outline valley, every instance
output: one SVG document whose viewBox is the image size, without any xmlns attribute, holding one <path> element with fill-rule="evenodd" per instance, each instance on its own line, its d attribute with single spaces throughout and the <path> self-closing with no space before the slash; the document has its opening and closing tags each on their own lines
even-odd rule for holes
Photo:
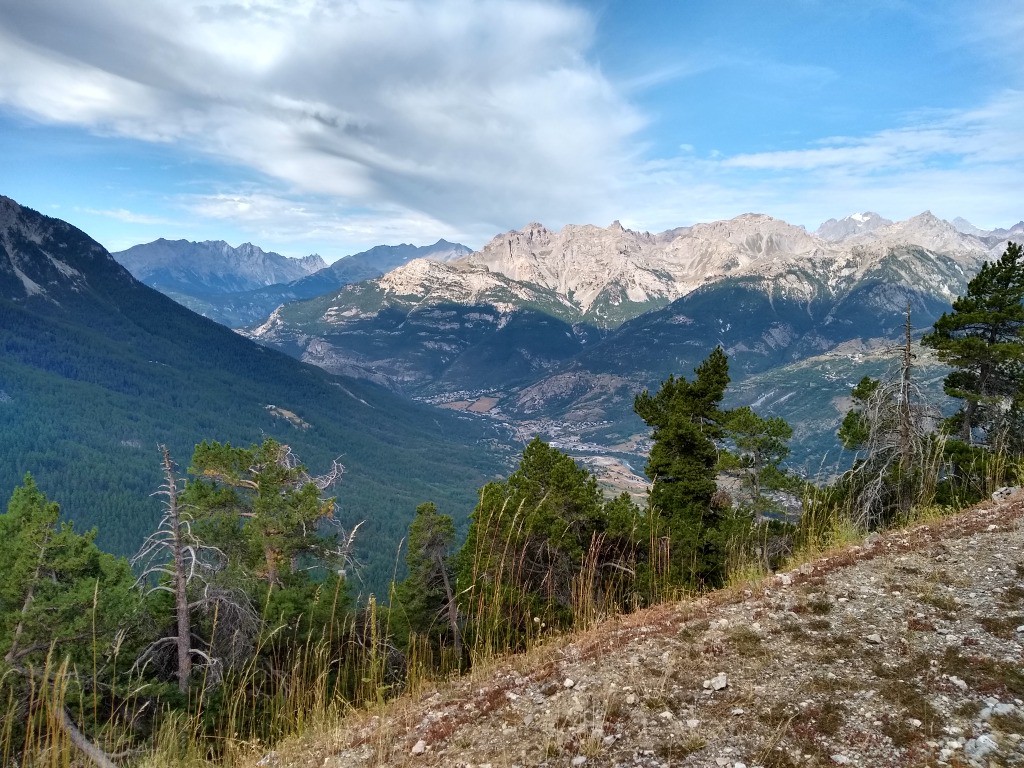
<svg viewBox="0 0 1024 768">
<path fill-rule="evenodd" d="M 553 232 L 537 223 L 496 237 L 481 250 L 445 263 L 415 259 L 377 279 L 344 287 L 339 291 L 277 307 L 265 322 L 241 331 L 252 338 L 333 372 L 368 379 L 417 400 L 494 421 L 516 440 L 538 434 L 592 467 L 609 488 L 641 492 L 646 449 L 643 424 L 631 411 L 634 395 L 673 374 L 687 376 L 714 346 L 721 345 L 730 358 L 730 405 L 755 405 L 759 413 L 783 417 L 795 427 L 790 464 L 809 477 L 828 476 L 849 464 L 834 438 L 850 390 L 862 376 L 883 374 L 909 308 L 916 336 L 926 331 L 986 259 L 994 257 L 1014 230 L 967 234 L 927 212 L 899 223 L 868 213 L 824 224 L 816 235 L 768 216 L 752 215 L 653 234 L 633 232 L 616 223 L 607 228 L 580 225 Z M 926 388 L 941 400 L 941 368 L 921 353 Z"/>
</svg>

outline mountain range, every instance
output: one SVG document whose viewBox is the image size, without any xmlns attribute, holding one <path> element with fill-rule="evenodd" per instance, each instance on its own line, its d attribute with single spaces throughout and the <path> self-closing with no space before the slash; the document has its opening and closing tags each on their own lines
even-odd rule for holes
<svg viewBox="0 0 1024 768">
<path fill-rule="evenodd" d="M 270 437 L 289 444 L 314 473 L 325 470 L 338 457 L 347 469 L 336 490 L 339 521 L 349 528 L 363 519 L 367 546 L 358 548 L 368 582 L 378 590 L 390 580 L 395 552 L 417 505 L 431 499 L 464 522 L 473 505 L 477 488 L 503 471 L 505 455 L 492 424 L 424 406 L 367 382 L 333 375 L 256 344 L 225 327 L 197 315 L 136 280 L 97 243 L 76 228 L 0 197 L 0 434 L 0 486 L 6 496 L 28 471 L 79 527 L 97 526 L 99 545 L 118 554 L 132 554 L 156 523 L 160 507 L 151 495 L 161 483 L 156 445 L 167 444 L 184 472 L 196 443 L 208 439 L 248 445 Z"/>
<path fill-rule="evenodd" d="M 729 353 L 736 400 L 746 380 L 800 361 L 816 358 L 851 342 L 896 338 L 909 307 L 915 327 L 926 330 L 963 290 L 984 261 L 1004 250 L 1003 232 L 968 234 L 927 212 L 898 223 L 870 213 L 825 223 L 818 234 L 759 213 L 652 234 L 621 227 L 567 226 L 556 233 L 537 223 L 496 237 L 478 251 L 446 263 L 415 259 L 382 276 L 313 299 L 283 304 L 264 322 L 245 331 L 250 337 L 334 372 L 366 378 L 430 403 L 488 413 L 525 433 L 538 432 L 583 456 L 617 455 L 628 469 L 643 465 L 646 432 L 631 410 L 633 395 L 673 374 L 687 374 L 719 343 Z M 842 413 L 834 407 L 825 419 L 796 423 L 800 462 L 835 446 L 834 430 Z M 840 402 L 860 377 L 854 365 L 843 380 L 829 382 L 827 402 Z M 788 417 L 800 410 L 792 397 L 765 404 L 774 413 Z"/>
<path fill-rule="evenodd" d="M 317 253 L 300 259 L 291 259 L 246 243 L 235 249 L 223 241 L 192 242 L 184 240 L 170 241 L 162 239 L 111 254 L 140 281 L 162 292 L 196 312 L 230 327 L 250 325 L 264 319 L 276 307 L 285 302 L 314 297 L 353 283 L 375 278 L 413 259 L 420 258 L 445 261 L 471 253 L 467 246 L 440 240 L 433 245 L 420 247 L 404 244 L 394 246 L 382 245 L 363 252 L 344 257 L 328 266 Z"/>
</svg>

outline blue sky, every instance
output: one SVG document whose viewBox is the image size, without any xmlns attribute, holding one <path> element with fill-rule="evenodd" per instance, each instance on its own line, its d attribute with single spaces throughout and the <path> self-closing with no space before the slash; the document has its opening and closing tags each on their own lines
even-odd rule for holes
<svg viewBox="0 0 1024 768">
<path fill-rule="evenodd" d="M 294 257 L 317 251 L 329 260 L 381 243 L 457 240 L 477 248 L 496 233 L 527 224 L 611 223 L 653 231 L 757 211 L 814 229 L 823 220 L 869 209 L 898 220 L 928 209 L 945 218 L 963 216 L 982 227 L 1008 226 L 1024 217 L 1024 4 L 1014 0 L 784 0 L 712 0 L 548 2 L 537 0 L 123 0 L 0 0 L 0 193 L 78 225 L 113 251 L 160 237 L 249 241 Z"/>
</svg>

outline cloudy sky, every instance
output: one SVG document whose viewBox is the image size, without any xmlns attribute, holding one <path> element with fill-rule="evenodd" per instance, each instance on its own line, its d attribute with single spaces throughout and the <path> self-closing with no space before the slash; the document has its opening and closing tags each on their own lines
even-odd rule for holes
<svg viewBox="0 0 1024 768">
<path fill-rule="evenodd" d="M 1024 2 L 1008 0 L 579 0 L 0 0 L 0 193 L 82 227 L 113 251 L 160 237 L 249 241 L 294 257 L 317 251 L 329 260 L 381 243 L 428 243 L 442 237 L 478 247 L 496 233 L 527 224 L 611 223 L 653 231 L 758 211 L 815 229 L 822 220 L 868 209 L 899 219 L 928 209 L 948 219 L 960 215 L 983 227 L 1008 226 L 1024 217 Z"/>
</svg>

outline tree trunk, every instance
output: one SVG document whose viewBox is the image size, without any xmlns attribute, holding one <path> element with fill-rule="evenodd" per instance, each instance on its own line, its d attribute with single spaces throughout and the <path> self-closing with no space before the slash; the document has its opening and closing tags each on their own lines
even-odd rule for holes
<svg viewBox="0 0 1024 768">
<path fill-rule="evenodd" d="M 446 596 L 448 618 L 451 630 L 454 649 L 461 660 L 462 650 L 461 636 L 458 625 L 458 607 L 451 586 L 446 567 L 439 553 L 437 557 L 437 562 L 442 578 Z"/>
<path fill-rule="evenodd" d="M 901 468 L 905 469 L 910 466 L 913 458 L 913 431 L 911 405 L 911 374 L 913 357 L 911 342 L 911 313 L 909 302 L 906 311 L 905 334 L 905 343 L 903 349 L 901 368 L 899 413 L 899 451 Z"/>
<path fill-rule="evenodd" d="M 167 485 L 168 516 L 171 526 L 173 544 L 175 609 L 177 628 L 176 646 L 177 650 L 177 673 L 179 689 L 183 693 L 187 693 L 192 670 L 190 613 L 187 595 L 187 574 L 185 568 L 185 556 L 177 498 L 176 478 L 174 474 L 174 469 L 167 447 L 161 446 L 162 462 Z"/>
</svg>

